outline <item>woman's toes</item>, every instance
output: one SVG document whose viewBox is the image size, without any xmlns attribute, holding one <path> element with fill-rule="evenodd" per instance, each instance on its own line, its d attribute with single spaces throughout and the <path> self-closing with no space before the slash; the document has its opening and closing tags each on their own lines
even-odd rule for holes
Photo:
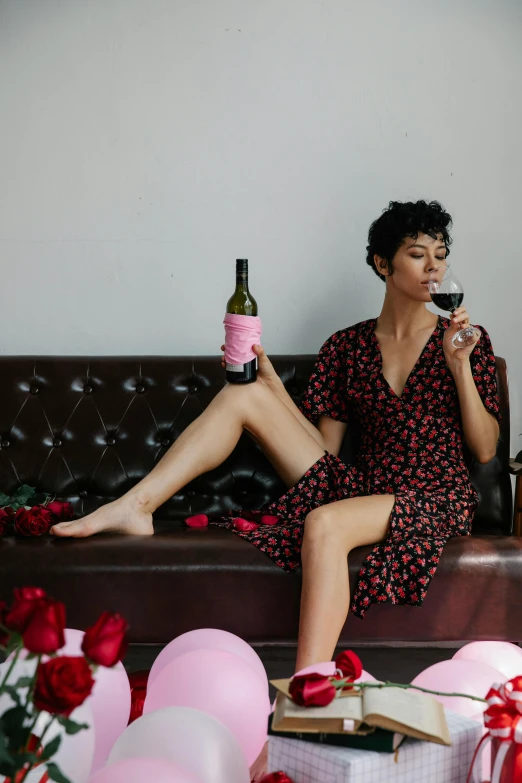
<svg viewBox="0 0 522 783">
<path fill-rule="evenodd" d="M 76 520 L 73 521 L 58 523 L 51 528 L 49 532 L 53 535 L 59 537 L 83 537 L 91 535 L 93 533 L 92 526 L 83 520 Z"/>
</svg>

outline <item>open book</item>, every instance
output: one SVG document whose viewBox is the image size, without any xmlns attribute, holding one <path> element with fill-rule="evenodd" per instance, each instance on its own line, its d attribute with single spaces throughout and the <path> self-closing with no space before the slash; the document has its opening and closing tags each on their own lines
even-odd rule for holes
<svg viewBox="0 0 522 783">
<path fill-rule="evenodd" d="M 290 699 L 288 689 L 289 679 L 270 681 L 278 691 L 272 725 L 272 731 L 299 732 L 320 732 L 333 734 L 354 733 L 365 734 L 377 727 L 423 740 L 445 745 L 452 744 L 443 706 L 431 696 L 417 691 L 391 687 L 381 688 L 365 688 L 358 691 L 347 691 L 324 707 L 302 707 L 296 704 Z"/>
</svg>

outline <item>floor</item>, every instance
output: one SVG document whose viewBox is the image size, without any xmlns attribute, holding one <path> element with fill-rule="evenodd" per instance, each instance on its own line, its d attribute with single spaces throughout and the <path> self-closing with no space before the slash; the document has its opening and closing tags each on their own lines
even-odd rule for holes
<svg viewBox="0 0 522 783">
<path fill-rule="evenodd" d="M 392 647 L 377 647 L 373 646 L 353 648 L 362 660 L 364 669 L 378 679 L 399 682 L 410 682 L 419 673 L 432 664 L 452 657 L 458 646 L 417 647 L 406 645 Z M 258 647 L 256 650 L 264 663 L 268 679 L 290 677 L 294 671 L 295 650 L 270 647 Z M 126 654 L 124 664 L 128 672 L 150 668 L 162 647 L 153 645 L 133 645 Z M 270 697 L 272 701 L 275 696 L 275 690 L 270 685 Z"/>
</svg>

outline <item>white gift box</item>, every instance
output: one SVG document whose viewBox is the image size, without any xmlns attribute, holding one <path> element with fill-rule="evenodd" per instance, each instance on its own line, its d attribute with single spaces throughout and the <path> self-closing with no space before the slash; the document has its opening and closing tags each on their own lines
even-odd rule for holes
<svg viewBox="0 0 522 783">
<path fill-rule="evenodd" d="M 269 735 L 268 771 L 282 770 L 296 783 L 465 783 L 475 749 L 482 735 L 482 724 L 446 709 L 446 717 L 453 744 L 448 746 L 407 738 L 394 753 L 388 753 L 337 747 Z"/>
</svg>

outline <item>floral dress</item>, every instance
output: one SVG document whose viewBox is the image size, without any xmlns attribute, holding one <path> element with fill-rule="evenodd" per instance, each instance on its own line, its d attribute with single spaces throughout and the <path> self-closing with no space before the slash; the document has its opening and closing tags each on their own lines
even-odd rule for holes
<svg viewBox="0 0 522 783">
<path fill-rule="evenodd" d="M 299 568 L 305 516 L 314 508 L 343 499 L 369 495 L 395 494 L 395 499 L 386 540 L 374 546 L 361 567 L 352 600 L 351 611 L 361 618 L 372 603 L 388 602 L 421 606 L 447 540 L 453 536 L 469 535 L 478 496 L 471 483 L 463 452 L 463 432 L 456 386 L 443 354 L 443 335 L 450 322 L 440 316 L 438 322 L 408 378 L 401 397 L 395 394 L 382 374 L 382 357 L 375 333 L 376 319 L 368 320 L 334 333 L 323 345 L 299 407 L 303 414 L 315 425 L 322 414 L 345 423 L 348 419 L 348 403 L 353 404 L 363 425 L 361 446 L 354 465 L 347 465 L 339 458 L 327 452 L 311 466 L 296 484 L 275 501 L 256 511 L 230 511 L 225 515 L 209 517 L 209 522 L 226 527 L 252 543 L 269 556 L 284 570 L 291 572 Z M 480 326 L 482 336 L 470 357 L 475 384 L 486 409 L 500 420 L 495 360 L 489 336 Z"/>
</svg>

